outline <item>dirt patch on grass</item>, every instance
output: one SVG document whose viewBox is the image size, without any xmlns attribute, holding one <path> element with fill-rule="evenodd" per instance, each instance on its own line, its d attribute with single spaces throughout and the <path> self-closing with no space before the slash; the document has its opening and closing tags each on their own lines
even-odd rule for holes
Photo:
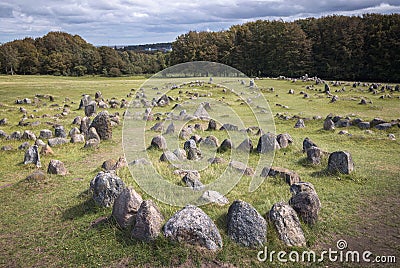
<svg viewBox="0 0 400 268">
<path fill-rule="evenodd" d="M 400 262 L 400 210 L 399 197 L 396 193 L 392 194 L 366 198 L 362 202 L 361 207 L 356 218 L 360 220 L 355 224 L 354 235 L 343 235 L 333 234 L 328 242 L 321 242 L 316 245 L 319 251 L 331 249 L 337 251 L 337 244 L 339 240 L 345 240 L 348 246 L 342 252 L 353 251 L 358 251 L 360 254 L 360 262 L 357 266 L 355 263 L 348 263 L 349 267 L 359 266 L 390 267 L 396 267 L 396 264 Z M 391 263 L 379 264 L 374 261 L 377 256 L 384 256 L 385 259 L 395 257 L 396 263 Z M 373 263 L 362 262 L 362 252 L 369 251 L 373 253 L 368 257 L 375 262 Z M 343 263 L 330 263 L 328 267 L 343 267 Z"/>
</svg>

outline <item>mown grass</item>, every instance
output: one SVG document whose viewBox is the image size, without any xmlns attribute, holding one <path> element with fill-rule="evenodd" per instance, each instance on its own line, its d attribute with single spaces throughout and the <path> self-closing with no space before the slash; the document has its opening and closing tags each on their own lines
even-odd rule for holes
<svg viewBox="0 0 400 268">
<path fill-rule="evenodd" d="M 23 141 L 12 141 L 0 140 L 0 145 L 13 145 L 14 151 L 0 151 L 0 198 L 2 205 L 0 216 L 0 266 L 6 267 L 112 267 L 120 265 L 141 266 L 175 266 L 183 264 L 198 266 L 202 263 L 215 260 L 221 263 L 229 263 L 239 267 L 247 266 L 264 267 L 268 264 L 258 262 L 256 256 L 259 249 L 247 249 L 232 242 L 226 235 L 226 215 L 228 206 L 208 205 L 201 207 L 215 222 L 221 233 L 224 245 L 222 249 L 213 253 L 195 247 L 169 241 L 161 236 L 153 243 L 143 243 L 130 238 L 129 232 L 118 229 L 112 219 L 92 228 L 90 224 L 101 217 L 108 217 L 111 213 L 111 208 L 97 208 L 87 191 L 90 181 L 101 169 L 102 162 L 110 158 L 116 159 L 123 154 L 121 143 L 122 125 L 114 128 L 112 140 L 102 142 L 100 148 L 93 150 L 82 149 L 82 144 L 70 144 L 53 148 L 55 155 L 41 157 L 44 171 L 51 159 L 58 159 L 64 162 L 69 171 L 67 176 L 48 175 L 45 180 L 37 183 L 28 183 L 23 179 L 34 170 L 33 166 L 22 164 L 24 152 L 16 149 Z M 331 236 L 339 234 L 353 234 L 355 225 L 360 221 L 359 211 L 370 198 L 379 198 L 389 194 L 398 194 L 400 189 L 397 180 L 400 170 L 399 141 L 392 141 L 387 138 L 387 133 L 393 133 L 400 139 L 400 129 L 395 127 L 388 131 L 373 130 L 373 135 L 354 127 L 346 128 L 353 136 L 338 135 L 338 131 L 322 131 L 323 120 L 311 120 L 313 116 L 318 115 L 324 117 L 329 114 L 358 117 L 368 121 L 377 116 L 389 121 L 400 117 L 399 93 L 392 93 L 393 98 L 378 99 L 381 94 L 375 95 L 367 92 L 367 87 L 351 88 L 351 84 L 345 84 L 346 91 L 337 93 L 339 101 L 332 104 L 321 91 L 324 86 L 314 86 L 315 90 L 305 89 L 313 82 L 305 83 L 266 79 L 256 81 L 267 99 L 274 114 L 283 113 L 309 118 L 304 129 L 294 129 L 295 119 L 289 120 L 275 119 L 276 133 L 288 133 L 294 138 L 294 144 L 288 148 L 276 152 L 273 165 L 288 168 L 297 172 L 303 181 L 308 181 L 314 184 L 322 203 L 319 222 L 311 227 L 302 224 L 307 240 L 307 246 L 312 250 L 319 241 L 330 241 Z M 75 78 L 40 76 L 0 76 L 0 118 L 8 117 L 8 124 L 0 128 L 10 135 L 11 131 L 30 129 L 38 135 L 41 128 L 53 129 L 46 122 L 63 124 L 67 131 L 73 127 L 72 120 L 77 115 L 83 116 L 83 111 L 77 110 L 82 93 L 93 95 L 99 89 L 105 98 L 123 98 L 144 81 L 144 77 L 120 78 L 109 78 L 91 77 Z M 251 177 L 244 176 L 233 190 L 227 194 L 229 200 L 241 199 L 250 203 L 264 216 L 275 202 L 290 199 L 289 187 L 280 179 L 269 178 L 253 193 L 247 192 Z M 350 151 L 356 165 L 356 171 L 350 175 L 334 175 L 326 172 L 327 160 L 318 166 L 308 165 L 302 152 L 302 140 L 307 136 L 323 149 L 330 152 L 344 150 Z M 36 94 L 49 94 L 55 97 L 55 101 L 42 100 L 40 105 L 15 105 L 15 100 L 27 97 L 32 99 Z M 27 121 L 41 121 L 38 127 L 22 127 L 17 125 L 22 116 L 17 109 L 22 106 L 36 117 Z M 273 227 L 269 224 L 267 247 L 277 251 L 287 249 L 279 240 Z M 123 168 L 117 172 L 127 184 L 132 186 L 146 199 L 151 198 L 136 185 L 127 168 Z M 157 202 L 166 220 L 180 208 Z M 61 114 L 64 104 L 70 105 L 70 114 L 56 120 L 50 117 L 41 119 L 43 114 Z M 176 184 L 181 182 L 164 163 L 157 163 L 159 170 L 164 171 Z M 217 168 L 203 173 L 206 182 L 212 181 L 212 175 L 221 171 Z M 358 105 L 361 96 L 374 102 L 365 106 Z M 203 136 L 215 134 L 221 142 L 223 138 L 220 132 L 199 134 Z M 304 91 L 311 95 L 309 99 L 302 99 L 299 91 Z M 258 156 L 252 155 L 248 164 L 255 165 Z M 297 94 L 292 95 L 286 94 L 292 87 Z M 226 98 L 231 105 L 236 105 L 237 101 Z M 289 106 L 288 110 L 276 105 L 276 103 Z M 150 152 L 155 159 L 159 157 L 158 152 Z M 123 113 L 122 108 L 108 111 Z M 302 266 L 302 264 L 286 264 L 286 266 Z M 331 87 L 332 91 L 342 88 Z M 51 107 L 55 102 L 59 107 Z M 156 134 L 149 131 L 148 136 Z"/>
</svg>

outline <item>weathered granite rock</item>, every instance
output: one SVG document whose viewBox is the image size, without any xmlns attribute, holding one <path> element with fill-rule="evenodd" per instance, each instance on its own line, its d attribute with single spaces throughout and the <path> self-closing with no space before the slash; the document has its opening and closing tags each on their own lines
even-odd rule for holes
<svg viewBox="0 0 400 268">
<path fill-rule="evenodd" d="M 115 219 L 121 228 L 126 228 L 134 224 L 135 217 L 143 200 L 141 196 L 131 187 L 128 187 L 123 189 L 119 195 L 115 199 L 113 206 L 112 215 Z"/>
<path fill-rule="evenodd" d="M 284 202 L 280 202 L 273 205 L 273 206 L 269 212 L 268 217 L 275 227 L 281 240 L 288 246 L 297 246 L 302 247 L 306 245 L 306 240 L 303 231 L 301 227 L 300 222 L 295 210 L 291 206 Z"/>
<path fill-rule="evenodd" d="M 354 163 L 352 159 L 351 154 L 348 152 L 342 151 L 338 151 L 330 154 L 328 161 L 328 171 L 333 172 L 338 172 L 346 174 L 350 174 L 354 169 Z"/>
<path fill-rule="evenodd" d="M 201 190 L 202 187 L 203 189 L 203 185 L 200 180 L 200 175 L 199 177 L 197 173 L 188 172 L 182 179 L 183 182 L 189 187 L 195 190 Z"/>
<path fill-rule="evenodd" d="M 293 143 L 293 138 L 287 133 L 284 133 L 277 135 L 276 139 L 281 149 L 282 148 L 286 148 L 291 144 Z"/>
<path fill-rule="evenodd" d="M 218 205 L 223 206 L 227 204 L 229 204 L 229 200 L 224 196 L 220 193 L 216 191 L 210 190 L 206 190 L 200 198 L 201 203 L 202 202 L 209 203 L 214 203 Z"/>
<path fill-rule="evenodd" d="M 163 136 L 159 135 L 154 137 L 153 138 L 151 141 L 151 147 L 155 148 L 156 149 L 163 150 L 167 149 L 167 144 L 166 140 Z"/>
<path fill-rule="evenodd" d="M 215 120 L 211 119 L 210 118 L 210 122 L 209 120 L 207 131 L 213 131 L 217 129 L 217 124 Z"/>
<path fill-rule="evenodd" d="M 29 130 L 25 130 L 24 133 L 23 133 L 21 138 L 27 140 L 34 140 L 34 141 L 36 140 L 36 136 L 33 132 Z"/>
<path fill-rule="evenodd" d="M 114 201 L 124 189 L 125 185 L 121 178 L 118 177 L 115 173 L 115 171 L 110 171 L 106 172 L 100 172 L 91 180 L 90 185 L 90 189 L 93 194 L 93 197 L 96 204 L 102 207 L 109 207 L 113 205 Z"/>
<path fill-rule="evenodd" d="M 24 164 L 28 164 L 31 163 L 35 164 L 36 167 L 41 167 L 40 157 L 37 144 L 30 147 L 29 148 L 25 153 L 24 160 Z"/>
<path fill-rule="evenodd" d="M 314 146 L 314 147 L 318 147 L 312 140 L 307 137 L 303 140 L 303 151 L 304 153 L 307 152 L 308 149 Z"/>
<path fill-rule="evenodd" d="M 278 167 L 274 167 L 268 168 L 270 167 L 264 167 L 262 171 L 260 176 L 263 177 L 271 176 L 272 177 L 279 177 L 283 178 L 288 185 L 291 185 L 300 181 L 300 176 L 295 172 L 285 168 Z"/>
<path fill-rule="evenodd" d="M 267 225 L 265 220 L 256 210 L 256 209 L 249 204 L 245 202 L 240 200 L 235 200 L 229 208 L 227 218 L 227 232 L 228 236 L 238 243 L 248 247 L 256 247 L 261 246 L 265 243 L 266 237 Z"/>
<path fill-rule="evenodd" d="M 100 137 L 101 140 L 108 140 L 112 139 L 112 129 L 110 117 L 107 111 L 101 111 L 93 120 L 93 121 L 90 126 L 95 128 Z"/>
<path fill-rule="evenodd" d="M 242 151 L 248 153 L 252 152 L 253 151 L 253 147 L 252 140 L 248 138 L 246 139 L 240 144 L 239 145 L 236 149 L 240 151 Z"/>
<path fill-rule="evenodd" d="M 132 231 L 132 237 L 144 241 L 151 241 L 156 239 L 161 232 L 161 230 L 164 220 L 164 218 L 160 211 L 154 202 L 150 200 L 146 200 L 141 203 L 139 210 L 136 215 L 136 222 L 134 227 Z"/>
<path fill-rule="evenodd" d="M 216 250 L 222 247 L 222 241 L 220 233 L 212 220 L 198 207 L 192 205 L 188 205 L 173 215 L 164 226 L 164 233 L 166 237 L 172 240 L 178 241 L 200 246 L 210 250 Z"/>
<path fill-rule="evenodd" d="M 66 134 L 63 126 L 58 126 L 56 127 L 55 128 L 55 137 L 66 138 L 67 136 Z"/>
<path fill-rule="evenodd" d="M 254 170 L 250 167 L 249 167 L 245 164 L 239 161 L 233 160 L 229 162 L 229 166 L 232 168 L 245 175 L 252 176 L 254 175 Z"/>
<path fill-rule="evenodd" d="M 52 138 L 48 140 L 48 145 L 52 147 L 54 147 L 68 143 L 69 143 L 69 140 L 65 138 L 57 137 L 56 138 Z"/>
<path fill-rule="evenodd" d="M 274 135 L 271 133 L 266 133 L 259 138 L 258 144 L 256 150 L 259 153 L 265 154 L 266 153 L 272 152 L 272 151 L 280 149 L 280 147 L 276 139 L 275 135 Z"/>
<path fill-rule="evenodd" d="M 58 160 L 52 159 L 49 164 L 48 166 L 47 173 L 50 174 L 62 175 L 63 176 L 67 174 L 68 172 L 66 168 L 65 167 L 64 163 Z"/>
<path fill-rule="evenodd" d="M 221 144 L 219 148 L 218 147 L 218 152 L 225 152 L 230 150 L 235 147 L 234 146 L 231 140 L 229 139 L 225 139 Z"/>
<path fill-rule="evenodd" d="M 40 130 L 39 139 L 48 139 L 52 138 L 52 131 L 47 129 L 42 129 L 44 130 Z"/>
<path fill-rule="evenodd" d="M 294 128 L 305 128 L 305 124 L 303 119 L 298 119 L 298 120 L 295 125 Z"/>
</svg>

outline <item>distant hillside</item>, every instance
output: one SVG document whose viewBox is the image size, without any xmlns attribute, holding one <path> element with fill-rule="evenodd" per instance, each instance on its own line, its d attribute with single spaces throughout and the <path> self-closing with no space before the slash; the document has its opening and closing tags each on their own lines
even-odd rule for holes
<svg viewBox="0 0 400 268">
<path fill-rule="evenodd" d="M 154 44 L 132 45 L 117 47 L 118 50 L 127 50 L 137 52 L 168 52 L 172 51 L 172 43 L 156 43 Z"/>
</svg>

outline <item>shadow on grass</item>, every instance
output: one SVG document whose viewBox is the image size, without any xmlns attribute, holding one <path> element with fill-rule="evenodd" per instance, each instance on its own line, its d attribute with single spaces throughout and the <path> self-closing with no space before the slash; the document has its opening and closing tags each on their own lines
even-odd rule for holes
<svg viewBox="0 0 400 268">
<path fill-rule="evenodd" d="M 71 207 L 67 209 L 63 212 L 62 219 L 65 221 L 69 220 L 73 220 L 84 216 L 85 215 L 90 214 L 94 214 L 98 212 L 98 208 L 95 203 L 93 199 L 93 198 L 90 197 L 89 190 L 87 190 L 78 195 L 78 198 L 84 199 L 85 200 L 81 203 L 75 206 Z"/>
</svg>

